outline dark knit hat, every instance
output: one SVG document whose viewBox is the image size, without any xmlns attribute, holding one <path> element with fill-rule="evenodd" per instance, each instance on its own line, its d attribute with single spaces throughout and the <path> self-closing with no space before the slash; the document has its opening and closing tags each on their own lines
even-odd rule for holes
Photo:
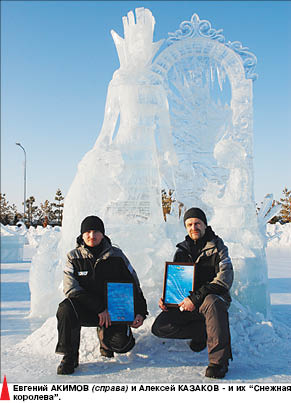
<svg viewBox="0 0 291 403">
<path fill-rule="evenodd" d="M 203 221 L 206 226 L 207 226 L 207 219 L 205 214 L 200 208 L 196 208 L 194 207 L 187 210 L 184 215 L 184 226 L 186 221 L 189 218 L 197 218 Z"/>
<path fill-rule="evenodd" d="M 105 231 L 104 224 L 102 220 L 99 217 L 95 216 L 88 216 L 82 221 L 81 226 L 81 234 L 82 234 L 88 231 L 93 230 L 100 231 L 104 236 Z"/>
</svg>

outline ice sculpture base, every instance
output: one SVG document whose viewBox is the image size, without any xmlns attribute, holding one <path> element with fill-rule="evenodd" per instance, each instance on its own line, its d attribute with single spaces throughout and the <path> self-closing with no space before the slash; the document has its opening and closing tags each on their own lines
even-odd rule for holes
<svg viewBox="0 0 291 403">
<path fill-rule="evenodd" d="M 251 312 L 256 313 L 258 312 L 264 315 L 265 319 L 270 317 L 270 297 L 268 287 L 266 272 L 267 263 L 265 256 L 260 256 L 241 258 L 232 258 L 235 274 L 235 278 L 233 286 L 233 296 L 243 305 L 249 308 Z"/>
</svg>

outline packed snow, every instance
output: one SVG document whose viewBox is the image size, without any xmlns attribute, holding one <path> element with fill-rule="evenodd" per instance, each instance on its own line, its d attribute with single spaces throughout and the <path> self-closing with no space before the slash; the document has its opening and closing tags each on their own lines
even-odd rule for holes
<svg viewBox="0 0 291 403">
<path fill-rule="evenodd" d="M 31 296 L 37 288 L 46 293 L 46 282 L 52 281 L 48 272 L 46 278 L 39 278 L 39 283 L 29 282 L 33 275 L 31 262 L 35 260 L 42 245 L 55 245 L 60 235 L 59 229 L 37 227 L 26 232 L 23 261 L 15 263 L 1 263 L 1 297 L 2 301 L 1 324 L 1 359 L 2 374 L 6 374 L 9 383 L 48 383 L 63 382 L 122 383 L 203 383 L 212 381 L 204 377 L 204 372 L 208 362 L 206 350 L 196 354 L 190 350 L 186 340 L 161 340 L 151 334 L 151 325 L 158 312 L 157 299 L 161 292 L 161 283 L 157 286 L 152 279 L 148 279 L 157 290 L 152 291 L 143 278 L 142 285 L 150 307 L 150 315 L 141 328 L 135 331 L 136 345 L 132 351 L 124 355 L 117 355 L 109 360 L 101 357 L 95 328 L 83 328 L 80 352 L 80 365 L 73 375 L 67 376 L 56 376 L 56 369 L 61 357 L 54 352 L 57 338 L 56 321 L 55 316 L 41 318 L 36 311 L 34 316 L 31 315 Z M 270 240 L 267 249 L 267 253 L 269 269 L 268 282 L 271 298 L 271 317 L 265 318 L 260 314 L 255 314 L 243 306 L 234 298 L 230 311 L 230 320 L 233 356 L 229 371 L 225 379 L 218 382 L 239 383 L 243 382 L 286 383 L 291 382 L 291 329 L 290 325 L 291 305 L 291 224 L 266 226 L 268 233 L 278 236 Z M 39 311 L 47 305 L 45 300 L 39 300 Z M 163 266 L 158 272 L 162 278 Z"/>
</svg>

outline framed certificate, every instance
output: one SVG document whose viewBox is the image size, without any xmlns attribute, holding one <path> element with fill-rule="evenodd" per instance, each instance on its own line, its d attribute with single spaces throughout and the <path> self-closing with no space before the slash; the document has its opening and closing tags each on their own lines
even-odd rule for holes
<svg viewBox="0 0 291 403">
<path fill-rule="evenodd" d="M 185 298 L 189 296 L 190 291 L 194 291 L 195 269 L 195 263 L 190 263 L 166 262 L 165 265 L 165 269 L 163 289 L 163 300 L 165 305 L 169 307 L 177 307 Z"/>
<path fill-rule="evenodd" d="M 132 283 L 122 282 L 107 282 L 106 289 L 107 307 L 112 323 L 125 323 L 130 324 L 134 321 L 135 317 L 134 296 L 134 289 Z"/>
</svg>

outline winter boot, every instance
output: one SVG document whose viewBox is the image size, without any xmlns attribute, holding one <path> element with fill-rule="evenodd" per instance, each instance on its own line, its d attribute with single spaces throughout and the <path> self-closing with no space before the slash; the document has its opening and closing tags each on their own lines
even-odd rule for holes
<svg viewBox="0 0 291 403">
<path fill-rule="evenodd" d="M 62 358 L 61 362 L 57 368 L 57 374 L 60 375 L 66 375 L 74 373 L 74 370 L 77 366 L 78 368 L 79 362 L 78 353 L 76 354 L 70 354 L 64 355 L 63 360 Z"/>
<path fill-rule="evenodd" d="M 221 365 L 217 364 L 210 363 L 206 370 L 205 375 L 207 377 L 211 378 L 215 378 L 219 379 L 224 378 L 225 375 L 228 371 L 228 363 L 222 364 Z"/>
<path fill-rule="evenodd" d="M 113 358 L 114 356 L 114 352 L 107 347 L 104 343 L 104 327 L 99 327 L 98 325 L 97 330 L 97 335 L 99 340 L 100 346 L 100 350 L 101 356 L 108 358 Z"/>
<path fill-rule="evenodd" d="M 206 342 L 207 341 L 197 342 L 196 341 L 192 339 L 190 343 L 189 344 L 189 348 L 190 346 L 191 350 L 195 352 L 199 352 L 205 349 L 206 347 Z"/>
</svg>

